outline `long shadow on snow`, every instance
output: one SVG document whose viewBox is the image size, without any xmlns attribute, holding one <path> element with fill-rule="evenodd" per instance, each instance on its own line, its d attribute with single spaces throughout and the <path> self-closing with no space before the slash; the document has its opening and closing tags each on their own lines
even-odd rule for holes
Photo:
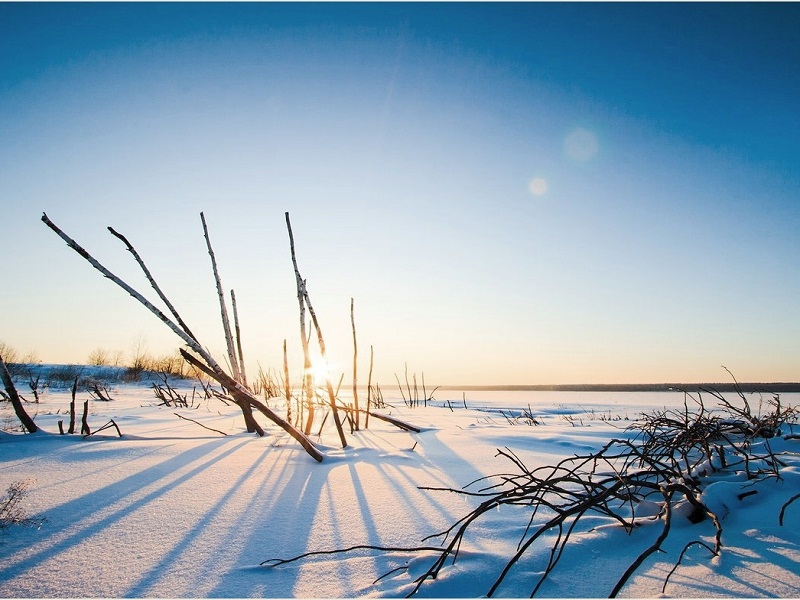
<svg viewBox="0 0 800 600">
<path fill-rule="evenodd" d="M 195 592 L 208 597 L 252 596 L 273 597 L 290 597 L 297 594 L 298 565 L 272 570 L 257 566 L 263 559 L 294 556 L 312 550 L 330 550 L 359 544 L 413 546 L 421 543 L 421 538 L 450 524 L 453 515 L 462 516 L 460 510 L 444 503 L 448 495 L 416 490 L 419 485 L 462 485 L 468 482 L 455 482 L 438 467 L 439 458 L 444 457 L 447 465 L 459 464 L 457 473 L 471 480 L 481 476 L 471 465 L 439 440 L 434 429 L 414 436 L 430 458 L 413 451 L 385 452 L 385 440 L 376 441 L 380 436 L 371 429 L 356 434 L 354 442 L 360 446 L 331 452 L 321 464 L 313 463 L 300 454 L 286 461 L 277 455 L 274 462 L 285 467 L 278 473 L 272 473 L 273 482 L 266 476 L 246 513 L 249 517 L 238 530 L 229 532 L 229 544 L 241 543 L 244 532 L 250 532 L 241 547 L 234 567 L 209 589 L 200 581 Z M 375 577 L 370 573 L 349 573 L 343 556 L 336 558 L 341 597 L 351 597 L 362 592 Z M 337 509 L 360 514 L 361 522 L 355 530 L 344 530 L 336 520 Z M 370 470 L 386 488 L 382 492 L 373 489 L 376 480 L 368 473 L 365 477 L 358 473 L 360 469 Z M 328 517 L 329 530 L 321 533 L 319 521 Z M 433 512 L 444 515 L 438 522 L 427 517 Z M 327 569 L 331 566 L 324 558 L 318 568 Z M 402 536 L 397 537 L 397 528 L 404 529 Z M 352 501 L 352 505 L 342 507 L 340 503 Z M 382 523 L 382 519 L 391 519 L 392 523 Z M 384 506 L 390 497 L 392 505 Z"/>
<path fill-rule="evenodd" d="M 192 448 L 147 469 L 51 509 L 51 513 L 69 515 L 70 521 L 66 531 L 52 527 L 42 529 L 33 546 L 44 546 L 43 550 L 36 551 L 17 562 L 8 563 L 0 569 L 0 580 L 19 576 L 43 562 L 58 555 L 72 547 L 81 544 L 87 537 L 87 530 L 101 531 L 151 502 L 181 483 L 189 480 L 236 450 L 245 440 L 240 440 L 238 444 L 210 458 L 206 457 L 209 451 L 220 447 L 226 440 L 215 440 L 200 446 Z M 162 482 L 159 486 L 138 499 L 117 508 L 113 505 L 123 501 L 142 489 Z M 187 472 L 174 478 L 168 477 L 179 469 L 205 458 L 205 460 Z M 110 507 L 110 513 L 98 519 L 91 519 L 94 514 Z"/>
</svg>

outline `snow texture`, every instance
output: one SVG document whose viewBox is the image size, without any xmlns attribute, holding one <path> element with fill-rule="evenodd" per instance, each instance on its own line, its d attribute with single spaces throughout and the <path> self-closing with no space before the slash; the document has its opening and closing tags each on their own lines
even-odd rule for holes
<svg viewBox="0 0 800 600">
<path fill-rule="evenodd" d="M 116 384 L 110 402 L 92 400 L 89 421 L 93 431 L 113 418 L 122 431 L 121 439 L 112 428 L 85 439 L 77 435 L 58 435 L 58 420 L 68 421 L 69 390 L 48 389 L 40 404 L 26 405 L 44 431 L 36 434 L 0 433 L 0 494 L 14 481 L 32 480 L 24 505 L 30 516 L 45 520 L 39 529 L 15 525 L 0 531 L 0 597 L 398 597 L 406 595 L 436 555 L 363 551 L 312 557 L 276 567 L 261 566 L 262 561 L 363 544 L 405 547 L 440 543 L 424 537 L 444 530 L 468 512 L 476 501 L 451 492 L 420 490 L 421 485 L 459 489 L 480 477 L 509 471 L 508 460 L 496 456 L 498 448 L 509 448 L 529 466 L 553 464 L 563 457 L 599 449 L 608 439 L 625 437 L 624 428 L 644 411 L 682 404 L 681 393 L 468 393 L 466 409 L 460 392 L 436 392 L 440 398 L 426 406 L 407 408 L 400 398 L 384 411 L 422 428 L 417 435 L 372 418 L 368 429 L 348 435 L 349 448 L 340 449 L 335 431 L 328 423 L 320 439 L 326 459 L 317 464 L 285 432 L 270 424 L 264 438 L 245 433 L 240 411 L 215 399 L 195 399 L 191 408 L 162 407 L 146 384 Z M 711 474 L 702 499 L 723 519 L 723 553 L 714 559 L 702 545 L 690 548 L 663 592 L 670 597 L 800 597 L 800 501 L 787 507 L 783 527 L 777 522 L 782 505 L 800 491 L 799 441 L 775 438 L 771 444 L 783 459 L 782 477 L 753 484 L 731 472 Z M 536 595 L 544 597 L 606 597 L 629 564 L 657 536 L 659 505 L 645 502 L 636 508 L 643 525 L 628 533 L 612 520 L 595 515 L 575 532 L 561 561 Z M 484 597 L 516 546 L 528 520 L 526 512 L 504 508 L 474 524 L 456 560 L 418 590 L 421 597 Z M 656 597 L 687 542 L 698 538 L 711 545 L 715 529 L 708 521 L 694 525 L 678 514 L 663 552 L 650 557 L 621 592 L 625 597 Z M 496 594 L 505 597 L 527 597 L 549 556 L 547 539 L 532 547 Z M 539 426 L 508 416 L 527 412 L 529 404 Z M 176 412 L 229 435 L 222 435 L 175 416 Z M 14 426 L 12 410 L 3 403 L 3 423 Z M 279 399 L 269 400 L 272 408 L 285 411 Z M 783 404 L 796 404 L 797 397 L 787 393 Z M 190 399 L 192 383 L 183 384 Z"/>
</svg>

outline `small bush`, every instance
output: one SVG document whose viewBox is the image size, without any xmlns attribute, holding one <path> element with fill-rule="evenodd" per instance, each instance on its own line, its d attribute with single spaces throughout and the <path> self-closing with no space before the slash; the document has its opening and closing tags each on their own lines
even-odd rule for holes
<svg viewBox="0 0 800 600">
<path fill-rule="evenodd" d="M 45 519 L 35 519 L 28 516 L 27 512 L 21 503 L 27 495 L 31 481 L 27 480 L 20 480 L 10 484 L 4 497 L 0 499 L 0 531 L 13 525 L 22 525 L 27 526 L 40 527 Z"/>
</svg>

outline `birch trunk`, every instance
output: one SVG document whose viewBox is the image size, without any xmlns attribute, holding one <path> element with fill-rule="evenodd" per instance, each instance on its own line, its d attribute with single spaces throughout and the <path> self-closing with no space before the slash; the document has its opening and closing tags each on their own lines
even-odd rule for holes
<svg viewBox="0 0 800 600">
<path fill-rule="evenodd" d="M 239 363 L 239 372 L 240 376 L 239 380 L 242 385 L 247 388 L 248 387 L 244 363 L 241 339 L 240 330 L 236 300 L 233 288 L 231 291 L 231 296 L 232 308 L 234 316 L 234 324 Z"/>
<path fill-rule="evenodd" d="M 211 244 L 205 219 L 203 212 L 200 213 L 206 244 L 211 260 L 220 306 L 221 316 L 227 349 L 233 377 L 237 382 L 241 382 L 237 359 L 235 354 L 233 338 L 232 334 L 223 291 L 215 257 Z"/>
</svg>

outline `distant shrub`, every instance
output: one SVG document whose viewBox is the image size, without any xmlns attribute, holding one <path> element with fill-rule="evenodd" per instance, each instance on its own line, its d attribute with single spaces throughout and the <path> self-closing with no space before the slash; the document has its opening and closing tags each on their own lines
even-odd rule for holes
<svg viewBox="0 0 800 600">
<path fill-rule="evenodd" d="M 87 358 L 87 364 L 93 366 L 104 366 L 110 364 L 110 356 L 108 350 L 99 347 L 90 352 Z"/>
<path fill-rule="evenodd" d="M 0 340 L 0 355 L 7 364 L 15 363 L 18 362 L 18 352 L 4 341 Z"/>
<path fill-rule="evenodd" d="M 194 376 L 189 366 L 177 350 L 175 353 L 163 355 L 159 357 L 154 357 L 150 354 L 146 352 L 138 352 L 134 354 L 132 362 L 121 375 L 122 380 L 128 382 L 138 381 L 149 374 L 163 374 L 184 379 Z"/>
</svg>

